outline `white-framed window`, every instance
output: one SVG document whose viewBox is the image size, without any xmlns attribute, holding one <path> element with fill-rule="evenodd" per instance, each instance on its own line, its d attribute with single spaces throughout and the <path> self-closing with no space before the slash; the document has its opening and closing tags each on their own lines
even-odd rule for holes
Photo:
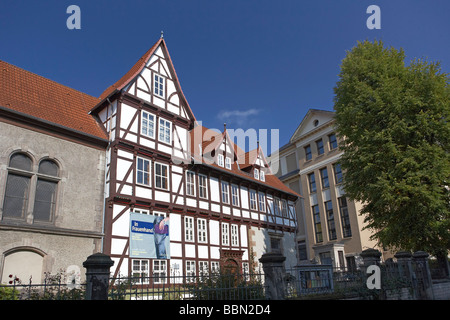
<svg viewBox="0 0 450 320">
<path fill-rule="evenodd" d="M 258 195 L 259 203 L 259 209 L 261 212 L 265 212 L 265 197 L 263 193 L 259 193 Z"/>
<path fill-rule="evenodd" d="M 265 182 L 265 173 L 262 169 L 260 172 L 260 180 L 264 182 Z"/>
<path fill-rule="evenodd" d="M 259 170 L 255 168 L 254 171 L 254 178 L 259 180 Z"/>
<path fill-rule="evenodd" d="M 217 261 L 211 261 L 211 273 L 219 273 L 220 271 L 220 263 Z"/>
<path fill-rule="evenodd" d="M 141 134 L 150 138 L 154 139 L 155 135 L 155 128 L 154 130 L 155 125 L 155 121 L 156 117 L 152 114 L 148 112 L 142 110 L 141 115 Z"/>
<path fill-rule="evenodd" d="M 222 182 L 221 184 L 222 202 L 223 203 L 228 204 L 229 202 L 229 184 L 226 182 Z"/>
<path fill-rule="evenodd" d="M 225 159 L 225 168 L 227 169 L 231 169 L 231 158 L 227 157 Z"/>
<path fill-rule="evenodd" d="M 171 143 L 172 123 L 169 121 L 162 118 L 160 118 L 159 121 L 159 141 L 169 144 L 171 144 Z"/>
<path fill-rule="evenodd" d="M 219 154 L 217 159 L 218 163 L 217 164 L 222 167 L 224 167 L 224 156 L 221 154 Z"/>
<path fill-rule="evenodd" d="M 222 223 L 222 245 L 228 246 L 229 244 L 229 224 L 227 223 Z"/>
<path fill-rule="evenodd" d="M 243 262 L 242 265 L 242 272 L 244 276 L 244 279 L 247 281 L 251 280 L 250 279 L 250 273 L 249 275 L 250 271 L 249 264 L 248 262 Z"/>
<path fill-rule="evenodd" d="M 238 225 L 232 224 L 231 227 L 231 245 L 234 246 L 239 246 L 239 240 L 238 229 Z"/>
<path fill-rule="evenodd" d="M 132 212 L 142 214 L 148 214 L 146 215 L 150 214 L 149 210 L 144 209 L 140 209 L 134 208 L 132 211 Z"/>
<path fill-rule="evenodd" d="M 185 241 L 192 242 L 194 241 L 194 221 L 193 217 L 189 217 L 185 216 L 184 219 L 184 229 Z"/>
<path fill-rule="evenodd" d="M 153 260 L 153 279 L 155 284 L 167 283 L 167 260 L 155 260 L 157 259 Z"/>
<path fill-rule="evenodd" d="M 162 98 L 164 98 L 164 79 L 163 77 L 156 74 L 154 74 L 154 94 Z"/>
<path fill-rule="evenodd" d="M 201 279 L 209 274 L 209 270 L 208 261 L 199 261 L 199 274 Z"/>
<path fill-rule="evenodd" d="M 186 195 L 191 196 L 195 196 L 195 173 L 191 171 L 186 171 Z"/>
<path fill-rule="evenodd" d="M 201 243 L 206 243 L 207 241 L 207 224 L 206 219 L 199 219 L 201 218 L 197 219 L 197 234 L 198 242 Z"/>
<path fill-rule="evenodd" d="M 274 214 L 277 216 L 281 216 L 281 214 L 280 199 L 278 198 L 274 198 L 274 212 L 275 210 Z"/>
<path fill-rule="evenodd" d="M 132 262 L 132 276 L 134 281 L 132 282 L 139 284 L 145 284 L 149 283 L 149 262 L 150 261 L 146 260 L 133 259 Z"/>
<path fill-rule="evenodd" d="M 281 208 L 282 216 L 284 217 L 288 217 L 287 205 L 287 201 L 286 200 L 282 200 L 281 203 Z"/>
<path fill-rule="evenodd" d="M 257 210 L 257 205 L 256 192 L 252 190 L 250 190 L 250 209 L 253 210 Z"/>
<path fill-rule="evenodd" d="M 168 185 L 168 165 L 157 163 L 155 163 L 155 187 L 158 188 L 168 190 L 169 186 Z"/>
<path fill-rule="evenodd" d="M 196 271 L 196 266 L 195 261 L 191 261 L 190 260 L 186 261 L 186 278 L 187 282 L 193 282 L 195 281 Z"/>
<path fill-rule="evenodd" d="M 237 185 L 233 185 L 231 186 L 232 194 L 232 202 L 233 206 L 239 206 L 239 187 Z"/>
<path fill-rule="evenodd" d="M 199 185 L 199 197 L 205 199 L 209 198 L 208 197 L 207 190 L 207 176 L 201 175 L 199 173 L 198 177 Z"/>
<path fill-rule="evenodd" d="M 136 180 L 137 184 L 140 184 L 149 186 L 150 184 L 150 160 L 145 159 L 140 157 L 137 157 L 137 161 Z"/>
</svg>

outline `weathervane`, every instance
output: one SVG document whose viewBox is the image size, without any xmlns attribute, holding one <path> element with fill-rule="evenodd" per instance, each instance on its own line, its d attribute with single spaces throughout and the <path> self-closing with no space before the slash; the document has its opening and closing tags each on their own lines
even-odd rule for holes
<svg viewBox="0 0 450 320">
<path fill-rule="evenodd" d="M 162 40 L 164 36 L 164 32 L 162 31 L 161 31 L 161 38 Z"/>
</svg>

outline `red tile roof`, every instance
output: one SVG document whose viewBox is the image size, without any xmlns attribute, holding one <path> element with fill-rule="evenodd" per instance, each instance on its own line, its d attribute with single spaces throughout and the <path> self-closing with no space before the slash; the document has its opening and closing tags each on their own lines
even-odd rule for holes
<svg viewBox="0 0 450 320">
<path fill-rule="evenodd" d="M 107 139 L 107 136 L 98 122 L 91 116 L 88 113 L 91 108 L 98 103 L 99 99 L 65 86 L 0 60 L 0 106 L 17 112 L 35 117 L 55 124 L 61 126 L 99 138 Z"/>
<path fill-rule="evenodd" d="M 238 159 L 232 162 L 231 170 L 225 168 L 217 165 L 214 161 L 212 164 L 204 154 L 213 150 L 216 150 L 225 137 L 226 131 L 221 133 L 207 128 L 199 125 L 190 131 L 191 147 L 191 156 L 199 163 L 213 167 L 222 171 L 230 172 L 230 173 L 262 185 L 288 193 L 301 198 L 302 196 L 289 188 L 274 175 L 268 172 L 265 176 L 265 182 L 255 179 L 253 175 L 240 169 L 254 164 L 255 156 L 250 155 L 256 155 L 256 149 L 246 153 L 239 147 L 230 140 L 229 141 L 233 147 Z M 199 145 L 201 142 L 202 148 L 200 151 Z M 249 160 L 254 162 L 248 163 Z"/>
</svg>

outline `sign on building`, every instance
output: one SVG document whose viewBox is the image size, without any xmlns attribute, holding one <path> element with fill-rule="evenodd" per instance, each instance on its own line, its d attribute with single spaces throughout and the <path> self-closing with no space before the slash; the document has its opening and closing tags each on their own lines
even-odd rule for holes
<svg viewBox="0 0 450 320">
<path fill-rule="evenodd" d="M 166 259 L 170 259 L 169 218 L 159 216 L 136 213 L 130 213 L 130 257 L 135 258 L 143 258 Z"/>
</svg>

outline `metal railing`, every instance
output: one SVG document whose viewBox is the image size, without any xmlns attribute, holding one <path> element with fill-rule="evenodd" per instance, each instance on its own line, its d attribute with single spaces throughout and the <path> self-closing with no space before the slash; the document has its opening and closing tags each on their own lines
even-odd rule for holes
<svg viewBox="0 0 450 320">
<path fill-rule="evenodd" d="M 0 285 L 0 300 L 83 300 L 85 295 L 85 284 L 69 282 L 60 275 L 52 275 L 46 274 L 42 283 L 33 283 L 32 278 L 25 282 L 23 282 L 19 279 L 15 277 L 10 277 L 9 283 Z"/>
<path fill-rule="evenodd" d="M 256 300 L 265 298 L 265 290 L 262 274 L 221 274 L 217 273 L 194 275 L 167 275 L 158 273 L 149 276 L 145 275 L 134 277 L 119 277 L 110 279 L 109 299 L 114 300 Z"/>
</svg>

